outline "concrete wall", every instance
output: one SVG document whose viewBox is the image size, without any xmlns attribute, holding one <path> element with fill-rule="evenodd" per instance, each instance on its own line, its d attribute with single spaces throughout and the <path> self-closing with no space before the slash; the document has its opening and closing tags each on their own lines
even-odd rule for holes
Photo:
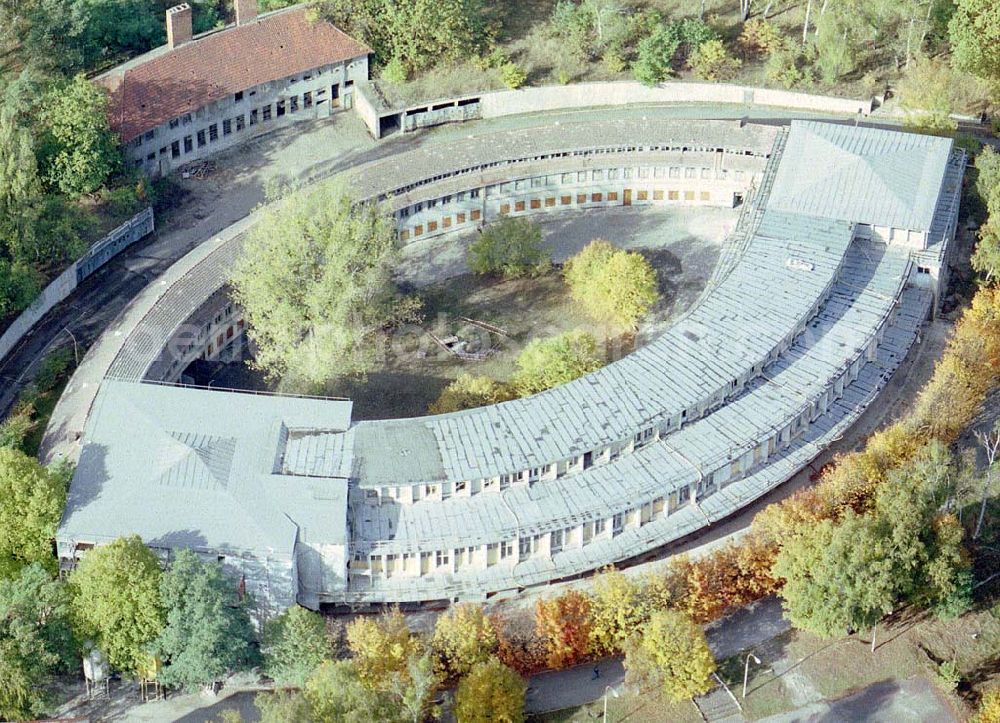
<svg viewBox="0 0 1000 723">
<path fill-rule="evenodd" d="M 550 86 L 491 92 L 451 99 L 441 99 L 435 102 L 378 111 L 373 106 L 362 117 L 374 137 L 381 137 L 378 117 L 403 114 L 404 130 L 471 118 L 490 118 L 511 115 L 569 109 L 637 104 L 701 103 L 767 106 L 840 114 L 869 114 L 872 110 L 872 100 L 858 100 L 728 84 L 672 82 L 650 87 L 634 81 L 616 81 Z M 449 108 L 467 102 L 464 108 Z"/>
<path fill-rule="evenodd" d="M 29 307 L 20 314 L 0 336 L 0 360 L 7 356 L 29 331 L 53 308 L 71 294 L 82 280 L 93 273 L 121 251 L 153 231 L 154 221 L 152 209 L 147 208 L 106 236 L 48 285 Z"/>
</svg>

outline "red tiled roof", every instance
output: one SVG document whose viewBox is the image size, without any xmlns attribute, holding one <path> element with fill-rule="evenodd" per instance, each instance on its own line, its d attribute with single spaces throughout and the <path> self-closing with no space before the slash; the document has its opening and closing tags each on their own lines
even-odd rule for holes
<svg viewBox="0 0 1000 723">
<path fill-rule="evenodd" d="M 301 7 L 263 16 L 250 23 L 212 33 L 122 70 L 112 71 L 97 81 L 111 91 L 111 126 L 124 143 L 169 120 L 202 107 L 211 102 L 257 85 L 368 54 L 371 50 L 328 22 L 307 20 L 307 8 Z"/>
</svg>

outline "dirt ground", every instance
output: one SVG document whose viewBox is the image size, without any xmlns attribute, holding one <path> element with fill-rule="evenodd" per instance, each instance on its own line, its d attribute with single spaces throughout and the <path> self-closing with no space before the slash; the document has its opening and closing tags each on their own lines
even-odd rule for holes
<svg viewBox="0 0 1000 723">
<path fill-rule="evenodd" d="M 528 342 L 578 328 L 591 332 L 605 347 L 607 361 L 612 361 L 655 338 L 698 297 L 714 267 L 727 230 L 735 220 L 735 212 L 728 209 L 624 209 L 553 215 L 540 221 L 556 267 L 539 278 L 506 281 L 476 276 L 466 269 L 464 251 L 476 234 L 406 249 L 403 279 L 419 287 L 417 292 L 424 302 L 425 322 L 394 335 L 379 366 L 364 380 L 349 380 L 337 386 L 335 394 L 353 399 L 355 419 L 382 419 L 423 415 L 447 384 L 463 372 L 506 381 L 512 377 L 518 355 Z M 622 339 L 618 331 L 594 323 L 571 299 L 558 266 L 594 238 L 607 237 L 622 247 L 640 251 L 657 271 L 661 298 L 644 320 L 635 339 Z M 453 356 L 438 346 L 428 331 L 441 338 L 454 335 L 467 342 L 469 352 L 491 349 L 496 353 L 481 361 L 466 361 Z M 462 317 L 500 328 L 507 334 L 492 333 L 466 321 Z"/>
<path fill-rule="evenodd" d="M 405 247 L 400 270 L 400 282 L 414 288 L 424 303 L 424 321 L 396 331 L 381 350 L 374 369 L 365 378 L 341 380 L 329 393 L 351 399 L 354 420 L 423 416 L 445 387 L 461 373 L 488 376 L 503 382 L 512 378 L 518 353 L 532 340 L 575 329 L 590 331 L 605 347 L 607 361 L 613 361 L 654 339 L 699 296 L 718 260 L 722 245 L 737 216 L 736 209 L 631 207 L 547 215 L 538 219 L 555 267 L 542 277 L 509 281 L 473 275 L 466 264 L 466 250 L 479 234 L 439 237 Z M 560 264 L 596 238 L 607 238 L 618 246 L 642 253 L 657 271 L 660 297 L 634 338 L 622 338 L 617 331 L 592 322 L 572 300 L 561 275 Z M 221 369 L 211 381 L 217 387 L 263 390 L 271 388 L 260 376 L 238 361 Z M 454 335 L 466 342 L 469 353 L 490 349 L 495 353 L 481 361 L 466 361 L 449 354 L 436 343 L 431 333 L 442 339 Z M 466 320 L 470 319 L 500 328 L 505 334 L 493 333 Z"/>
</svg>

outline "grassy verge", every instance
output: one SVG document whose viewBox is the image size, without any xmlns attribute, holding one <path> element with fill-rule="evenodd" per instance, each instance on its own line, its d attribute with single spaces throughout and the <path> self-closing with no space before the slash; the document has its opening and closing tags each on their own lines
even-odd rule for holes
<svg viewBox="0 0 1000 723">
<path fill-rule="evenodd" d="M 664 699 L 656 695 L 625 692 L 618 698 L 609 697 L 607 708 L 607 723 L 616 723 L 627 721 L 631 723 L 701 723 L 703 719 L 691 701 L 676 703 Z M 603 699 L 586 705 L 552 712 L 528 718 L 535 723 L 582 723 L 586 721 L 601 720 L 603 713 Z"/>
<path fill-rule="evenodd" d="M 23 431 L 16 435 L 21 439 L 12 441 L 31 457 L 37 456 L 45 430 L 54 409 L 75 368 L 75 361 L 72 348 L 56 350 L 44 359 L 34 382 L 22 391 L 6 425 L 14 424 L 16 419 L 21 421 Z"/>
<path fill-rule="evenodd" d="M 882 681 L 907 679 L 917 674 L 937 683 L 941 692 L 959 712 L 975 692 L 995 684 L 1000 643 L 1000 605 L 968 613 L 953 621 L 941 621 L 922 613 L 903 612 L 892 617 L 878 628 L 875 653 L 870 651 L 871 631 L 864 631 L 846 638 L 830 641 L 799 631 L 790 631 L 753 650 L 763 663 L 751 663 L 747 697 L 743 702 L 745 716 L 752 721 L 793 710 L 816 700 L 833 700 Z M 739 698 L 741 694 L 746 652 L 720 662 L 719 673 Z M 938 674 L 942 666 L 954 663 L 960 680 L 955 690 Z"/>
</svg>

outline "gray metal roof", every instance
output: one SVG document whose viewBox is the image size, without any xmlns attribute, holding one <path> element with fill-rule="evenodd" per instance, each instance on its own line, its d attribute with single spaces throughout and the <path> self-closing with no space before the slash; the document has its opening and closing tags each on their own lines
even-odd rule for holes
<svg viewBox="0 0 1000 723">
<path fill-rule="evenodd" d="M 952 143 L 950 139 L 895 131 L 794 119 L 771 194 L 768 208 L 827 218 L 921 231 L 930 231 Z"/>
<path fill-rule="evenodd" d="M 134 533 L 153 546 L 257 551 L 262 553 L 292 555 L 296 539 L 308 534 L 329 544 L 346 544 L 347 479 L 319 479 L 283 474 L 281 463 L 290 429 L 344 430 L 349 426 L 351 402 L 345 401 L 274 396 L 104 380 L 89 418 L 83 450 L 73 478 L 59 538 L 99 542 Z M 350 469 L 349 449 L 343 450 L 345 468 Z"/>
<path fill-rule="evenodd" d="M 488 478 L 562 461 L 631 437 L 645 427 L 680 415 L 686 410 L 720 401 L 734 391 L 733 383 L 765 360 L 803 326 L 832 284 L 851 240 L 851 227 L 845 223 L 767 211 L 736 268 L 678 322 L 650 344 L 592 374 L 534 396 L 467 411 L 389 423 L 382 421 L 360 422 L 355 427 L 359 441 L 375 435 L 374 427 L 407 428 L 412 457 L 358 452 L 355 475 L 364 486 Z M 434 441 L 436 449 L 414 450 L 415 445 Z M 434 460 L 432 465 L 411 464 L 410 459 Z"/>
<path fill-rule="evenodd" d="M 422 503 L 378 508 L 376 515 L 391 515 L 391 520 L 356 521 L 355 529 L 361 543 L 367 531 L 376 552 L 401 552 L 483 544 L 561 529 L 631 509 L 698 480 L 737 459 L 803 414 L 859 355 L 894 306 L 908 272 L 908 253 L 855 243 L 848 256 L 833 292 L 808 330 L 740 396 L 709 415 L 615 462 L 556 479 L 540 481 L 532 486 L 517 485 L 505 491 L 448 500 L 446 504 Z M 357 509 L 357 513 L 371 518 L 372 511 Z M 396 530 L 386 535 L 391 524 Z"/>
</svg>

